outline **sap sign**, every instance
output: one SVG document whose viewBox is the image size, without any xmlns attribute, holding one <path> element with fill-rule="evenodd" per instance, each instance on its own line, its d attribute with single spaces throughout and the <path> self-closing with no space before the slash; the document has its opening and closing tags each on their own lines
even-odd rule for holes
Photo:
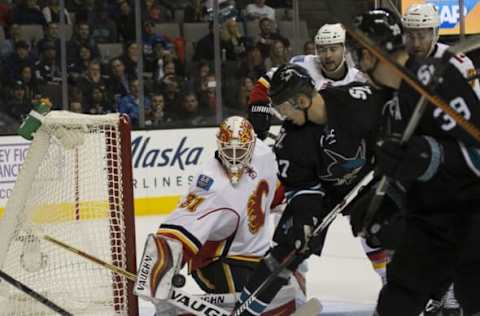
<svg viewBox="0 0 480 316">
<path fill-rule="evenodd" d="M 402 0 L 402 15 L 406 12 L 409 6 L 413 4 L 426 3 L 431 3 L 436 7 L 439 12 L 441 21 L 440 32 L 441 35 L 452 35 L 460 33 L 460 9 L 458 0 Z M 465 19 L 465 33 L 469 34 L 476 33 L 480 33 L 480 0 L 464 0 L 464 8 L 463 8 Z"/>
</svg>

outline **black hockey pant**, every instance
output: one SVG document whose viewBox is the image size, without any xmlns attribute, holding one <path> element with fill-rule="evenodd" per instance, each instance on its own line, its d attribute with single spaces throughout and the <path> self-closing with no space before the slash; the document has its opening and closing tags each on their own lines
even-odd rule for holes
<svg viewBox="0 0 480 316">
<path fill-rule="evenodd" d="M 418 316 L 425 306 L 430 297 L 440 289 L 447 288 L 453 281 L 455 285 L 455 296 L 463 308 L 466 316 L 475 315 L 480 312 L 480 209 L 475 212 L 468 212 L 461 210 L 454 213 L 441 213 L 425 215 L 408 215 L 406 221 L 405 233 L 400 238 L 399 244 L 391 262 L 387 268 L 387 284 L 380 292 L 377 308 L 378 316 Z"/>
</svg>

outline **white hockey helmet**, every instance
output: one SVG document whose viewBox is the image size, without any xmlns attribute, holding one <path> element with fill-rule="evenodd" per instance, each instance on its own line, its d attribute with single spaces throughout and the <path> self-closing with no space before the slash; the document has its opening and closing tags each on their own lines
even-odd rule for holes
<svg viewBox="0 0 480 316">
<path fill-rule="evenodd" d="M 315 37 L 315 44 L 319 46 L 335 44 L 345 44 L 346 32 L 342 24 L 339 23 L 335 24 L 324 24 L 318 31 Z"/>
<path fill-rule="evenodd" d="M 405 14 L 402 18 L 402 23 L 404 28 L 416 29 L 431 28 L 439 28 L 440 24 L 440 17 L 437 10 L 433 5 L 429 3 L 423 4 L 414 4 L 410 6 Z"/>
<path fill-rule="evenodd" d="M 250 122 L 245 118 L 238 116 L 232 116 L 221 122 L 217 135 L 217 142 L 218 156 L 227 173 L 232 184 L 236 185 L 239 181 L 246 167 L 250 164 L 255 147 L 256 137 L 254 130 Z"/>
</svg>

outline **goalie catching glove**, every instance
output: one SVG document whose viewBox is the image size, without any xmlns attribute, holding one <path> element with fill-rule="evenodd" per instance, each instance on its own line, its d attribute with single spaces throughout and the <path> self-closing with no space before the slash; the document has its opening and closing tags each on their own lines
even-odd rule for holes
<svg viewBox="0 0 480 316">
<path fill-rule="evenodd" d="M 182 245 L 179 241 L 154 234 L 149 234 L 146 241 L 143 254 L 138 271 L 137 279 L 135 283 L 134 294 L 155 304 L 158 304 L 170 298 L 172 289 L 172 284 L 174 276 L 178 274 L 182 264 L 182 256 L 183 252 Z"/>
</svg>

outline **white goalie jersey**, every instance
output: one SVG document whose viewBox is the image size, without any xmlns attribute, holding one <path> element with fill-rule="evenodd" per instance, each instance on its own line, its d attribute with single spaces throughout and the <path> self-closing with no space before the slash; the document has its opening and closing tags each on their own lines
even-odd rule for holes
<svg viewBox="0 0 480 316">
<path fill-rule="evenodd" d="M 347 85 L 352 82 L 366 82 L 366 78 L 359 70 L 352 66 L 346 65 L 348 71 L 343 79 L 337 80 L 333 80 L 325 77 L 322 73 L 320 67 L 320 62 L 318 56 L 314 55 L 299 55 L 291 58 L 290 63 L 294 63 L 304 67 L 315 81 L 315 87 L 317 91 L 325 88 L 328 86 L 343 86 Z"/>
<path fill-rule="evenodd" d="M 176 239 L 183 243 L 183 261 L 189 263 L 190 271 L 194 271 L 221 257 L 233 258 L 239 260 L 255 261 L 260 260 L 269 248 L 272 230 L 269 219 L 270 209 L 277 183 L 277 166 L 273 151 L 257 138 L 252 159 L 249 168 L 245 171 L 237 185 L 233 186 L 229 180 L 220 162 L 215 158 L 206 163 L 195 176 L 187 195 L 183 197 L 176 209 L 170 214 L 160 226 L 157 234 Z"/>
</svg>

